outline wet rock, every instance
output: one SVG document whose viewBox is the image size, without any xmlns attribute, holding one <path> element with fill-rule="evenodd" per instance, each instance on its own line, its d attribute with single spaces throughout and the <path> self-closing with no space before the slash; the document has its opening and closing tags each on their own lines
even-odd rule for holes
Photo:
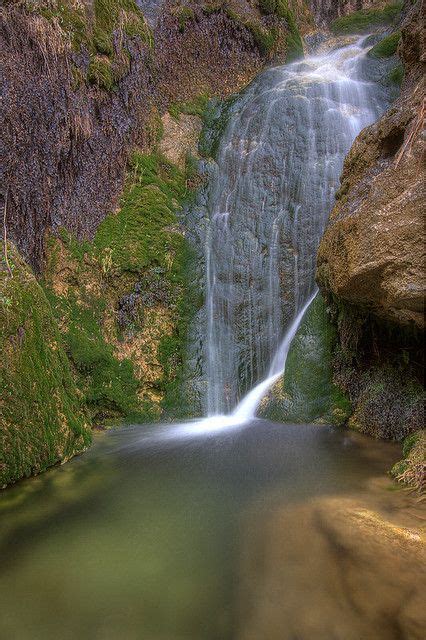
<svg viewBox="0 0 426 640">
<path fill-rule="evenodd" d="M 241 568 L 243 585 L 240 594 L 240 629 L 237 635 L 238 640 L 257 640 L 262 637 L 271 640 L 291 640 L 301 638 L 358 640 L 362 638 L 374 638 L 378 640 L 396 640 L 401 637 L 420 640 L 426 619 L 421 595 L 426 587 L 423 565 L 426 559 L 424 534 L 415 524 L 406 525 L 394 522 L 394 518 L 378 513 L 362 500 L 343 498 L 320 498 L 307 505 L 275 509 L 274 515 L 252 529 L 242 553 Z"/>
<path fill-rule="evenodd" d="M 319 249 L 317 278 L 321 287 L 343 301 L 368 308 L 381 317 L 404 325 L 411 324 L 424 329 L 424 212 L 426 195 L 424 165 L 422 161 L 425 145 L 422 131 L 424 112 L 422 87 L 419 83 L 423 66 L 421 48 L 420 1 L 408 16 L 402 30 L 402 45 L 400 51 L 406 69 L 406 78 L 400 98 L 378 122 L 364 130 L 357 138 L 345 162 L 338 199 Z"/>
<path fill-rule="evenodd" d="M 387 4 L 388 4 L 387 0 L 309 0 L 309 5 L 313 14 L 316 24 L 323 27 L 328 25 L 337 18 L 348 15 L 356 11 L 374 8 L 381 8 Z"/>
</svg>

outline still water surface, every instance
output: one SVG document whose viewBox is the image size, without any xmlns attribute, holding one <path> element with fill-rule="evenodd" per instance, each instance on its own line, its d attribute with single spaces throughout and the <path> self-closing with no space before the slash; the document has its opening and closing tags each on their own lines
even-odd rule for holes
<svg viewBox="0 0 426 640">
<path fill-rule="evenodd" d="M 281 505 L 302 505 L 319 496 L 362 495 L 367 479 L 382 475 L 399 456 L 399 448 L 391 444 L 368 441 L 326 426 L 282 425 L 257 420 L 247 426 L 206 431 L 176 426 L 131 426 L 100 434 L 93 448 L 82 457 L 4 491 L 0 497 L 0 638 L 15 640 L 83 639 L 140 640 L 229 640 L 241 637 L 241 575 L 250 576 L 241 563 L 250 561 L 251 548 L 262 554 L 254 535 Z M 282 533 L 280 545 L 285 549 L 286 535 Z M 289 594 L 299 586 L 286 584 Z M 254 583 L 261 573 L 254 571 Z"/>
</svg>

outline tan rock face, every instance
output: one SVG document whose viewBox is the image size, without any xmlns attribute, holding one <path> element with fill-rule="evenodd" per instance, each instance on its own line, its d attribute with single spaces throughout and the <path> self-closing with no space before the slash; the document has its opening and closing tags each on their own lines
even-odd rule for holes
<svg viewBox="0 0 426 640">
<path fill-rule="evenodd" d="M 425 148 L 424 129 L 424 88 L 421 76 L 423 64 L 422 55 L 424 34 L 420 22 L 421 5 L 419 1 L 408 17 L 402 32 L 401 54 L 406 68 L 406 78 L 401 97 L 379 121 L 362 132 L 355 142 L 345 162 L 338 199 L 319 249 L 317 278 L 320 286 L 343 301 L 371 310 L 377 315 L 401 324 L 413 324 L 418 327 L 424 327 L 423 309 L 424 303 L 424 215 L 426 194 L 423 156 Z"/>
<path fill-rule="evenodd" d="M 163 135 L 160 145 L 160 151 L 167 159 L 183 169 L 185 168 L 185 161 L 188 153 L 197 157 L 198 140 L 201 133 L 202 125 L 201 117 L 187 114 L 180 114 L 178 119 L 173 118 L 168 112 L 162 117 Z"/>
</svg>

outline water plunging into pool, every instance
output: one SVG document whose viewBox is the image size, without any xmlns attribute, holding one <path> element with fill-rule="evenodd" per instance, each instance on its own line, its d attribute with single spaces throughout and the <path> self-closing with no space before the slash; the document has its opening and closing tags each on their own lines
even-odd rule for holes
<svg viewBox="0 0 426 640">
<path fill-rule="evenodd" d="M 206 411 L 215 423 L 233 424 L 254 418 L 261 398 L 283 373 L 289 347 L 306 310 L 315 295 L 315 268 L 317 248 L 337 191 L 344 158 L 357 134 L 377 118 L 382 108 L 377 85 L 362 79 L 360 71 L 366 52 L 361 40 L 342 48 L 289 65 L 271 68 L 261 74 L 231 108 L 231 117 L 222 138 L 217 157 L 218 170 L 210 189 L 209 204 L 209 225 L 206 237 L 206 374 L 207 386 Z"/>
<path fill-rule="evenodd" d="M 415 497 L 404 492 L 384 491 L 385 473 L 400 457 L 399 446 L 327 426 L 278 424 L 252 419 L 262 397 L 282 374 L 290 344 L 315 293 L 315 254 L 337 188 L 343 159 L 357 133 L 381 111 L 380 90 L 358 75 L 365 54 L 360 42 L 324 55 L 262 73 L 233 105 L 219 150 L 216 177 L 210 184 L 209 223 L 206 245 L 206 376 L 209 380 L 205 420 L 175 425 L 129 425 L 97 435 L 95 445 L 84 455 L 0 493 L 0 637 L 24 640 L 88 639 L 131 640 L 271 640 L 399 637 L 404 628 L 420 629 L 413 610 L 425 589 L 422 564 L 414 553 L 420 516 Z"/>
</svg>

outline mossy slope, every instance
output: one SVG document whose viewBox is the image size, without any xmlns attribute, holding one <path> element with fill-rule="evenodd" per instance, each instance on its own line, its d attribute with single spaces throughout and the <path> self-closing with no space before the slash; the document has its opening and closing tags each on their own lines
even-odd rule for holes
<svg viewBox="0 0 426 640">
<path fill-rule="evenodd" d="M 127 43 L 133 38 L 140 39 L 140 42 L 152 46 L 152 34 L 140 9 L 134 0 L 93 0 L 92 6 L 69 0 L 45 0 L 39 3 L 30 0 L 26 0 L 25 7 L 28 12 L 38 14 L 50 21 L 56 21 L 76 53 L 84 52 L 89 55 L 89 64 L 87 68 L 87 78 L 88 82 L 108 91 L 112 90 L 117 82 L 128 72 L 130 65 L 130 51 Z"/>
<path fill-rule="evenodd" d="M 89 422 L 84 412 L 82 398 L 76 387 L 51 308 L 43 291 L 30 270 L 11 245 L 9 259 L 12 271 L 11 277 L 3 265 L 0 274 L 0 323 L 2 330 L 0 341 L 2 356 L 0 363 L 0 385 L 2 392 L 0 426 L 0 487 L 20 478 L 38 473 L 83 451 L 91 442 Z"/>
<path fill-rule="evenodd" d="M 157 153 L 146 155 L 135 153 L 129 165 L 127 184 L 118 211 L 109 215 L 100 225 L 92 242 L 79 242 L 64 231 L 60 239 L 51 239 L 45 282 L 58 322 L 63 327 L 67 352 L 79 375 L 88 408 L 96 423 L 119 418 L 142 421 L 159 419 L 164 401 L 171 416 L 182 411 L 176 381 L 184 359 L 184 346 L 193 300 L 188 284 L 188 276 L 192 258 L 190 249 L 179 225 L 178 216 L 184 202 L 191 194 L 188 184 L 190 176 Z"/>
</svg>

